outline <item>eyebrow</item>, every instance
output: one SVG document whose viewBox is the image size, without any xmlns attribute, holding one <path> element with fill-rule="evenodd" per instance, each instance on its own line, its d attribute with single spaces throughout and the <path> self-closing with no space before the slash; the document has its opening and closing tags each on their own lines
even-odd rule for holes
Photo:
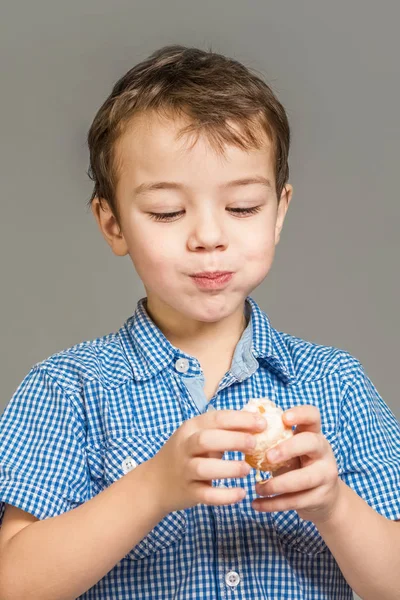
<svg viewBox="0 0 400 600">
<path fill-rule="evenodd" d="M 181 190 L 188 189 L 188 186 L 177 182 L 160 181 L 156 182 L 143 183 L 133 189 L 133 194 L 137 196 L 151 191 L 164 189 Z M 253 184 L 261 184 L 273 191 L 273 187 L 269 179 L 262 176 L 251 177 L 238 179 L 227 182 L 220 185 L 220 189 L 228 189 L 234 187 L 243 186 Z"/>
</svg>

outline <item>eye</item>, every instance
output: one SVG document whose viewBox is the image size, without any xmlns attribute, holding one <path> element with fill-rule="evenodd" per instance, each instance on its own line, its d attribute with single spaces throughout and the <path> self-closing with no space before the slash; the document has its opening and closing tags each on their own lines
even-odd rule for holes
<svg viewBox="0 0 400 600">
<path fill-rule="evenodd" d="M 170 221 L 179 215 L 184 213 L 184 211 L 175 211 L 177 212 L 165 213 L 149 213 L 149 215 L 153 220 L 160 221 Z M 241 215 L 255 214 L 261 210 L 261 206 L 257 206 L 249 208 L 231 208 L 227 210 L 234 214 Z"/>
<path fill-rule="evenodd" d="M 250 214 L 254 214 L 260 211 L 261 207 L 262 206 L 254 206 L 256 207 L 246 208 L 235 208 L 227 209 L 230 211 L 237 214 L 245 214 L 243 215 Z"/>
<path fill-rule="evenodd" d="M 170 220 L 184 212 L 185 211 L 176 211 L 178 212 L 164 213 L 149 213 L 150 217 L 155 220 L 158 221 L 165 221 Z"/>
</svg>

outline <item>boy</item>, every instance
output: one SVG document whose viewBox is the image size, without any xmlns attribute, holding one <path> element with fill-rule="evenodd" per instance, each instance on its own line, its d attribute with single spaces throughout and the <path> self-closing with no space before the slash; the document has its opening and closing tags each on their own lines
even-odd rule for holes
<svg viewBox="0 0 400 600">
<path fill-rule="evenodd" d="M 268 318 L 249 295 L 268 275 L 293 190 L 288 181 L 289 127 L 284 109 L 267 85 L 238 62 L 213 53 L 180 46 L 163 47 L 122 77 L 98 112 L 89 132 L 90 174 L 95 184 L 90 204 L 103 236 L 117 256 L 129 255 L 147 291 L 119 332 L 74 346 L 35 365 L 18 388 L 1 418 L 0 463 L 0 499 L 5 510 L 0 535 L 0 596 L 2 600 L 133 599 L 351 599 L 351 586 L 365 600 L 399 599 L 400 535 L 400 425 L 355 358 L 336 348 L 318 346 L 273 329 Z M 243 456 L 266 423 L 241 410 L 251 397 L 269 397 L 284 409 L 286 422 L 295 427 L 296 435 L 279 446 L 279 456 L 268 458 L 290 464 L 259 484 Z"/>
</svg>

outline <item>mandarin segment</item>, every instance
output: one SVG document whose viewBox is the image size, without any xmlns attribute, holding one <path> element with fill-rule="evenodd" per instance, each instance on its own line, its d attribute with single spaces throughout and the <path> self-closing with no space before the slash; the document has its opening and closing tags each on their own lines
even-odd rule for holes
<svg viewBox="0 0 400 600">
<path fill-rule="evenodd" d="M 292 437 L 293 433 L 292 428 L 287 426 L 282 420 L 283 410 L 271 400 L 267 398 L 253 398 L 241 409 L 251 412 L 259 412 L 267 422 L 267 426 L 265 430 L 259 433 L 252 434 L 256 437 L 256 446 L 253 452 L 245 454 L 245 460 L 252 468 L 262 471 L 275 471 L 287 464 L 285 462 L 272 464 L 268 462 L 266 455 L 269 450 L 283 441 Z"/>
</svg>

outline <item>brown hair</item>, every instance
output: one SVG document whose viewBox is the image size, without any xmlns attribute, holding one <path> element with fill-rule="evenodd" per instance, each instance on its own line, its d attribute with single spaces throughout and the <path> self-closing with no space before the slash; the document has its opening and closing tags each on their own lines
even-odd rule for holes
<svg viewBox="0 0 400 600">
<path fill-rule="evenodd" d="M 180 131 L 180 136 L 191 133 L 199 134 L 204 132 L 211 146 L 223 155 L 225 143 L 236 145 L 245 150 L 261 147 L 265 133 L 272 142 L 276 193 L 278 200 L 289 175 L 288 158 L 290 139 L 290 128 L 285 110 L 268 85 L 252 70 L 235 60 L 213 52 L 180 45 L 171 45 L 160 48 L 143 61 L 137 64 L 116 82 L 110 94 L 98 111 L 89 130 L 87 138 L 90 154 L 90 164 L 87 174 L 94 183 L 94 188 L 88 204 L 96 197 L 106 200 L 114 214 L 118 218 L 115 194 L 118 172 L 115 157 L 116 142 L 124 132 L 135 114 L 145 111 L 152 110 L 169 117 L 176 115 L 189 117 L 189 125 Z M 240 125 L 240 130 L 230 127 L 228 120 Z"/>
</svg>

